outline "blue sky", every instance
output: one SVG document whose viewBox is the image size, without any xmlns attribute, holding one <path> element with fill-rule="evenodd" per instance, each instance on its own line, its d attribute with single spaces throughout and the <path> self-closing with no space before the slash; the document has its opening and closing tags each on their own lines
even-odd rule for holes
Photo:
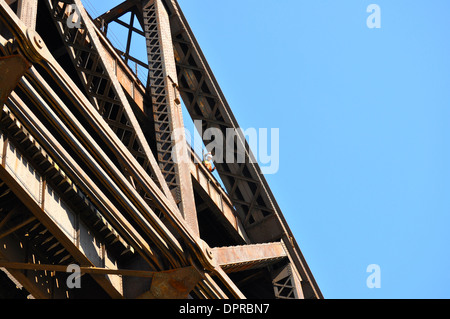
<svg viewBox="0 0 450 319">
<path fill-rule="evenodd" d="M 449 168 L 450 112 L 450 50 L 448 38 L 450 2 L 443 0 L 424 1 L 420 0 L 283 0 L 279 1 L 255 0 L 179 0 L 180 5 L 239 123 L 242 128 L 280 128 L 280 168 L 277 173 L 266 177 L 325 298 L 450 298 L 450 256 L 447 245 L 450 241 L 450 172 Z M 369 289 L 366 284 L 366 267 L 375 263 L 381 268 L 381 288 Z M 368 6 L 373 3 L 381 7 L 381 29 L 369 29 L 366 24 Z M 97 1 L 94 9 L 100 13 L 122 1 Z"/>
</svg>

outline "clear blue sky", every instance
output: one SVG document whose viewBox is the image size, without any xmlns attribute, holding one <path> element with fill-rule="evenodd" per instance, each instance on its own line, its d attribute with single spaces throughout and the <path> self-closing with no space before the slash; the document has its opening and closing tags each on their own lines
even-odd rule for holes
<svg viewBox="0 0 450 319">
<path fill-rule="evenodd" d="M 450 124 L 450 70 L 449 21 L 450 2 L 445 0 L 370 0 L 285 0 L 277 1 L 257 0 L 178 0 L 213 71 L 239 123 L 242 128 L 280 128 L 280 171 L 267 179 L 321 289 L 326 298 L 450 298 L 450 256 L 448 248 L 450 241 Z M 381 289 L 369 289 L 366 285 L 366 267 L 377 263 L 381 269 Z M 381 7 L 381 29 L 368 29 L 366 7 L 373 2 Z M 96 1 L 95 8 L 99 13 L 122 1 Z"/>
</svg>

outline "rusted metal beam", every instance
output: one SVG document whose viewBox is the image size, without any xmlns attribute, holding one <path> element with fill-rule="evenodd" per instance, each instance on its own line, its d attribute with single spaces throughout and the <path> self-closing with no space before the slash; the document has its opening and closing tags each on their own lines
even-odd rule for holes
<svg viewBox="0 0 450 319">
<path fill-rule="evenodd" d="M 135 270 L 120 270 L 97 267 L 93 267 L 79 266 L 80 275 L 84 274 L 88 274 L 96 276 L 101 275 L 128 277 L 151 278 L 151 289 L 135 299 L 187 299 L 189 294 L 204 276 L 193 267 L 188 267 L 159 272 Z M 5 268 L 9 271 L 25 270 L 36 271 L 47 271 L 53 273 L 57 272 L 68 273 L 68 266 L 64 265 L 44 264 L 28 263 L 12 262 L 0 259 L 0 267 Z"/>
<path fill-rule="evenodd" d="M 128 91 L 133 98 L 139 91 L 134 88 L 139 85 L 134 81 L 126 83 L 129 71 L 121 59 L 110 50 L 98 29 L 86 13 L 81 1 L 75 0 L 74 4 L 80 14 L 82 22 L 80 29 L 69 28 L 66 22 L 68 17 L 67 11 L 69 7 L 67 3 L 59 1 L 46 0 L 47 4 L 67 48 L 70 57 L 79 74 L 80 79 L 84 85 L 91 103 L 96 106 L 97 110 L 103 117 L 114 132 L 125 146 L 139 162 L 149 176 L 154 178 L 155 182 L 169 200 L 173 201 L 172 195 L 161 172 L 124 91 Z M 124 174 L 128 172 L 124 165 L 122 169 Z M 142 101 L 138 101 L 138 105 L 143 108 Z M 118 74 L 120 69 L 123 74 Z"/>
<path fill-rule="evenodd" d="M 164 272 L 155 273 L 152 281 L 150 290 L 137 298 L 138 299 L 187 299 L 188 295 L 204 276 L 194 267 L 185 267 L 187 268 L 173 270 Z"/>
<path fill-rule="evenodd" d="M 80 274 L 103 275 L 109 275 L 133 277 L 150 278 L 154 278 L 158 277 L 163 278 L 173 274 L 177 275 L 182 274 L 193 275 L 192 267 L 188 267 L 179 269 L 158 272 L 152 271 L 136 270 L 114 269 L 95 267 L 79 266 Z M 25 270 L 61 272 L 67 272 L 68 265 L 41 264 L 29 263 L 11 262 L 0 259 L 0 267 L 3 267 L 7 269 L 21 270 Z M 201 278 L 201 276 L 197 276 L 196 278 Z M 159 281 L 164 281 L 160 279 Z"/>
<path fill-rule="evenodd" d="M 24 207 L 19 203 L 20 204 L 13 209 L 8 212 L 6 216 L 4 216 L 2 220 L 0 222 L 0 230 L 2 230 L 2 229 L 11 218 L 11 217 L 17 213 L 17 210 L 21 209 Z"/>
<path fill-rule="evenodd" d="M 143 2 L 143 16 L 148 55 L 149 73 L 148 91 L 151 92 L 152 106 L 152 114 L 147 114 L 153 117 L 155 126 L 159 165 L 171 190 L 174 194 L 175 199 L 178 203 L 184 218 L 194 234 L 199 237 L 199 233 L 192 182 L 190 177 L 189 158 L 180 103 L 177 88 L 177 75 L 170 27 L 169 16 L 161 0 L 152 0 Z"/>
<path fill-rule="evenodd" d="M 0 70 L 2 70 L 0 73 L 0 108 L 5 103 L 8 97 L 12 91 L 16 86 L 20 79 L 32 65 L 24 58 L 20 55 L 15 55 L 13 56 L 0 57 Z"/>
<path fill-rule="evenodd" d="M 226 274 L 221 271 L 220 266 L 218 269 L 214 269 L 215 274 L 216 273 L 219 279 L 226 283 L 226 285 L 232 293 L 240 298 L 244 297 L 239 290 L 233 283 L 226 275 Z M 215 288 L 210 292 L 218 293 L 222 290 L 217 287 L 214 281 L 211 277 L 207 277 L 209 286 Z M 195 252 L 197 257 L 201 259 L 203 253 L 205 249 L 201 243 L 197 248 L 201 251 Z M 78 124 L 76 118 L 71 117 L 69 123 L 73 123 L 78 130 L 82 130 L 82 125 Z M 63 129 L 64 136 L 71 137 L 71 133 L 68 132 L 67 129 Z M 164 233 L 159 232 L 159 229 L 158 227 L 156 233 L 164 234 L 165 238 L 169 233 L 166 229 Z M 97 146 L 92 147 L 88 147 L 91 149 L 96 149 L 99 153 L 101 149 Z M 64 103 L 58 102 L 58 107 L 64 107 Z M 103 179 L 111 179 L 107 175 L 103 175 Z M 147 208 L 145 211 L 147 214 L 151 213 L 151 210 Z M 68 110 L 65 108 L 62 112 L 68 114 Z M 89 158 L 88 154 L 84 153 L 83 157 Z M 93 171 L 101 173 L 103 171 L 99 169 Z M 128 187 L 124 187 L 129 191 L 132 191 L 132 188 Z M 131 209 L 132 205 L 126 205 L 127 208 Z M 208 269 L 213 269 L 215 266 L 206 266 L 210 268 Z M 96 144 L 92 139 L 88 139 L 92 143 Z M 174 253 L 173 251 L 167 250 L 168 253 Z M 41 85 L 44 83 L 40 80 L 39 83 Z M 55 120 L 56 119 L 53 114 L 52 116 Z M 60 123 L 56 125 L 63 125 Z M 139 198 L 134 195 L 136 199 Z M 169 203 L 163 203 L 167 205 Z M 50 95 L 55 97 L 53 94 Z M 111 183 L 107 185 L 112 185 Z M 158 191 L 155 189 L 156 193 Z M 162 227 L 160 224 L 159 227 Z M 83 133 L 86 134 L 86 132 Z M 179 233 L 182 234 L 184 233 Z"/>
<path fill-rule="evenodd" d="M 33 139 L 40 141 L 48 151 L 43 153 L 42 157 L 52 161 L 49 154 L 59 163 L 59 167 L 63 168 L 68 176 L 73 180 L 76 187 L 86 194 L 90 201 L 100 209 L 108 219 L 118 230 L 122 236 L 131 242 L 136 251 L 140 252 L 144 259 L 161 267 L 160 261 L 153 251 L 140 235 L 138 231 L 126 220 L 120 211 L 99 188 L 86 173 L 82 174 L 78 174 L 84 171 L 77 162 L 73 159 L 71 154 L 66 150 L 62 146 L 39 120 L 28 106 L 13 92 L 10 98 L 11 103 L 7 103 L 14 111 L 16 117 L 18 117 L 22 125 L 26 126 L 33 135 Z M 41 150 L 41 145 L 37 146 Z"/>
<path fill-rule="evenodd" d="M 98 119 L 99 115 L 86 98 L 58 64 L 51 55 L 40 37 L 37 33 L 29 31 L 4 2 L 0 2 L 0 18 L 17 39 L 22 52 L 32 62 L 40 63 L 57 82 L 66 93 L 70 101 L 71 101 L 84 112 L 90 113 L 87 118 L 94 127 L 99 124 L 102 127 L 98 132 L 105 137 L 104 142 L 109 146 L 111 144 L 114 150 L 129 166 L 129 172 L 133 172 L 138 179 L 141 185 L 145 185 L 147 194 L 157 203 L 161 206 L 175 224 L 183 229 L 183 226 L 176 216 L 176 207 L 174 208 L 171 203 L 152 183 L 152 181 L 144 177 L 147 174 L 142 174 L 142 169 L 138 163 L 129 156 L 129 155 L 118 142 L 117 138 L 110 128 L 105 126 L 105 122 Z M 143 198 L 137 198 L 132 186 L 127 183 L 123 188 L 131 197 L 139 202 Z M 146 205 L 141 203 L 143 211 L 147 215 L 153 211 Z M 77 122 L 74 117 L 65 122 L 72 125 Z M 79 124 L 73 126 L 77 134 L 82 126 Z M 86 140 L 86 134 L 81 138 L 89 144 L 93 141 L 89 138 Z M 165 237 L 170 236 L 169 231 L 159 232 Z M 185 237 L 189 238 L 190 234 L 185 230 L 181 230 Z M 110 175 L 122 178 L 122 176 L 117 176 L 117 170 Z M 61 114 L 70 114 L 66 108 Z M 89 149 L 98 150 L 102 150 L 99 146 Z M 111 164 L 106 162 L 105 167 L 110 168 Z M 159 223 L 154 215 L 151 219 Z M 58 97 L 55 93 L 52 98 Z M 192 244 L 195 239 L 190 239 Z M 45 83 L 40 82 L 38 86 Z M 64 103 L 57 105 L 61 107 Z M 103 161 L 106 157 L 103 154 Z"/>
<path fill-rule="evenodd" d="M 125 209 L 130 210 L 131 215 L 142 228 L 166 254 L 173 266 L 177 266 L 179 262 L 176 256 L 183 255 L 183 249 L 176 238 L 170 233 L 128 180 L 115 166 L 111 164 L 102 149 L 64 103 L 45 82 L 33 68 L 32 71 L 35 83 L 43 89 L 50 98 L 48 102 L 53 104 L 59 114 L 58 116 L 42 97 L 36 91 L 30 83 L 23 81 L 26 92 L 31 93 L 32 100 L 37 100 L 37 105 L 47 117 L 80 157 L 85 159 L 87 165 L 103 181 L 107 181 L 106 185 L 122 204 Z M 171 207 L 170 202 L 164 200 L 164 196 L 156 186 L 151 184 L 151 180 L 143 178 L 139 173 L 141 168 L 139 164 L 135 162 L 131 156 L 127 156 L 124 160 L 130 160 L 132 165 L 129 171 L 134 173 L 139 183 L 145 182 L 152 189 L 146 193 L 152 196 L 160 196 L 157 203 Z M 110 136 L 109 142 L 115 143 L 117 152 L 125 152 L 124 147 L 118 142 L 117 138 L 105 122 L 100 120 L 92 124 L 95 128 L 97 123 L 101 124 L 99 131 Z M 93 121 L 99 115 L 90 104 L 85 104 L 90 109 Z M 68 125 L 73 126 L 68 129 Z"/>
<path fill-rule="evenodd" d="M 167 216 L 169 221 L 178 229 L 190 247 L 195 250 L 199 249 L 198 239 L 181 218 L 178 208 L 172 204 L 173 200 L 161 193 L 161 190 L 157 189 L 152 181 L 142 173 L 142 167 L 136 161 L 129 157 L 128 153 L 123 151 L 123 147 L 117 144 L 117 137 L 113 132 L 111 135 L 111 128 L 105 126 L 105 122 L 103 119 L 99 120 L 99 114 L 58 65 L 45 48 L 45 44 L 42 44 L 42 48 L 35 55 L 43 54 L 39 56 L 32 56 L 48 70 L 53 77 L 58 80 L 63 89 L 67 91 L 70 99 L 75 102 L 75 106 L 81 108 L 82 113 L 93 127 L 101 127 L 97 131 L 101 136 L 105 145 L 111 146 L 121 160 L 123 160 L 129 173 L 133 175 L 134 180 L 142 186 L 142 190 L 161 211 Z M 142 208 L 142 197 L 135 198 L 135 189 L 126 182 L 127 186 L 123 188 L 131 197 L 139 202 Z M 72 124 L 78 122 L 71 114 L 71 118 L 65 122 L 71 124 L 76 135 L 80 136 L 80 130 L 82 126 Z M 143 212 L 146 214 L 152 212 L 146 202 L 143 206 Z M 123 176 L 118 176 L 116 170 L 110 174 L 119 179 L 115 182 L 123 181 Z M 89 144 L 95 143 L 90 139 L 86 139 L 84 134 L 80 139 Z M 196 255 L 202 260 L 203 253 L 197 251 Z M 64 116 L 69 114 L 67 108 L 61 112 Z M 111 170 L 110 163 L 106 163 L 105 167 Z M 88 148 L 100 151 L 100 147 Z M 166 230 L 162 236 L 166 236 L 170 234 Z M 97 160 L 104 161 L 105 157 L 101 158 L 97 157 Z M 152 217 L 153 220 L 160 224 L 156 219 Z M 60 108 L 59 104 L 54 106 Z"/>
<path fill-rule="evenodd" d="M 0 234 L 0 239 L 1 239 L 7 236 L 24 227 L 36 220 L 36 217 L 33 216 L 7 229 L 2 231 Z"/>
<path fill-rule="evenodd" d="M 128 163 L 131 163 L 128 169 L 135 174 L 136 180 L 143 186 L 147 196 L 150 196 L 161 208 L 163 212 L 176 231 L 176 236 L 180 237 L 186 244 L 192 255 L 189 257 L 195 257 L 198 261 L 207 271 L 211 271 L 217 276 L 215 280 L 221 280 L 230 291 L 231 294 L 240 298 L 244 296 L 235 285 L 221 269 L 212 263 L 205 252 L 207 245 L 191 231 L 190 227 L 186 226 L 185 221 L 179 219 L 175 209 L 168 200 L 161 196 L 161 192 L 152 185 L 150 181 L 142 179 L 141 169 L 135 165 L 131 159 L 127 158 Z M 93 127 L 100 127 L 99 133 L 110 137 L 104 140 L 107 144 L 115 143 L 114 149 L 122 157 L 122 148 L 116 144 L 116 137 L 110 133 L 110 128 L 104 126 L 103 122 L 98 120 L 98 114 L 92 110 L 92 105 L 86 101 L 81 93 L 74 85 L 66 85 L 72 82 L 67 79 L 67 75 L 53 62 L 51 57 L 45 56 L 48 61 L 52 61 L 51 63 L 44 63 L 44 65 L 53 76 L 57 77 L 63 89 L 68 91 L 70 99 L 76 101 L 75 106 L 79 108 L 78 102 L 83 106 L 79 109 L 83 113 L 88 113 L 87 120 L 91 123 Z M 58 108 L 58 113 L 70 117 L 65 118 L 65 122 L 71 125 L 74 133 L 85 143 L 87 143 L 89 149 L 101 153 L 101 148 L 92 145 L 96 142 L 85 138 L 86 134 L 78 123 L 77 119 L 71 115 L 64 103 L 57 103 L 54 107 Z M 145 216 L 150 217 L 153 213 L 151 209 L 137 198 L 134 189 L 129 184 L 123 180 L 122 176 L 118 176 L 115 170 L 111 171 L 110 165 L 105 165 L 109 173 L 116 178 L 114 181 L 121 185 L 122 190 L 131 198 Z M 157 225 L 156 230 L 163 238 L 167 238 L 171 242 L 171 234 L 160 222 L 155 216 L 151 216 L 152 221 L 152 225 Z M 211 278 L 209 284 L 216 291 L 221 291 Z M 102 156 L 95 158 L 102 161 Z M 83 131 L 81 136 L 79 130 Z M 165 230 L 161 232 L 161 227 Z M 186 252 L 182 253 L 186 256 Z"/>
<path fill-rule="evenodd" d="M 226 247 L 214 248 L 211 250 L 218 265 L 220 265 L 227 273 L 263 267 L 279 261 L 287 257 L 286 247 L 280 242 L 272 243 Z"/>
<path fill-rule="evenodd" d="M 134 7 L 137 5 L 141 5 L 139 0 L 128 0 L 126 1 L 125 1 L 101 15 L 96 18 L 96 20 L 104 21 L 107 24 L 123 15 L 128 12 Z"/>
</svg>

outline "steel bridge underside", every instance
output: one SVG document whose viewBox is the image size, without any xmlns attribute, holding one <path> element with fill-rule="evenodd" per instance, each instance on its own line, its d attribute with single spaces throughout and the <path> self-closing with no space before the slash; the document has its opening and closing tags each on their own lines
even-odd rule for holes
<svg viewBox="0 0 450 319">
<path fill-rule="evenodd" d="M 225 133 L 228 128 L 239 129 L 238 124 L 176 0 L 128 0 L 98 17 L 90 17 L 80 0 L 0 0 L 0 270 L 0 298 L 32 298 L 45 299 L 84 298 L 219 299 L 324 298 L 257 163 L 251 162 L 252 155 L 244 136 L 237 134 L 237 144 L 245 150 L 245 163 L 215 163 L 222 185 L 202 164 L 183 136 L 173 137 L 172 133 L 184 128 L 181 107 L 185 106 L 192 120 L 202 120 L 202 129 L 217 128 Z M 127 29 L 126 50 L 119 50 L 111 43 L 108 30 L 115 23 Z M 79 265 L 82 275 L 80 288 L 69 288 L 67 266 Z M 147 54 L 147 60 L 138 59 L 131 48 L 132 37 L 142 37 L 147 45 L 140 49 Z M 138 67 L 149 75 L 143 82 L 138 75 Z M 186 160 L 173 161 L 173 154 Z"/>
</svg>

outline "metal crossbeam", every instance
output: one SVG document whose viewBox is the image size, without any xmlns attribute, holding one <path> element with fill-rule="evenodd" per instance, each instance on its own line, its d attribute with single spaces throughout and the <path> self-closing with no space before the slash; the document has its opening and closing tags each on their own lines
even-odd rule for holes
<svg viewBox="0 0 450 319">
<path fill-rule="evenodd" d="M 172 273 L 177 270 L 174 270 L 163 272 L 158 272 L 142 270 L 135 270 L 113 269 L 98 267 L 93 267 L 79 266 L 80 274 L 107 275 L 123 276 L 132 277 L 153 278 L 157 274 Z M 45 264 L 26 263 L 3 261 L 5 260 L 0 260 L 0 266 L 8 269 L 23 270 L 39 270 L 57 272 L 67 272 L 68 266 L 63 265 Z M 185 269 L 193 269 L 189 267 Z"/>
<path fill-rule="evenodd" d="M 216 261 L 227 273 L 265 267 L 286 258 L 287 256 L 284 245 L 281 243 L 266 243 L 268 244 L 245 245 L 241 246 L 227 247 L 213 248 L 212 252 Z"/>
</svg>

